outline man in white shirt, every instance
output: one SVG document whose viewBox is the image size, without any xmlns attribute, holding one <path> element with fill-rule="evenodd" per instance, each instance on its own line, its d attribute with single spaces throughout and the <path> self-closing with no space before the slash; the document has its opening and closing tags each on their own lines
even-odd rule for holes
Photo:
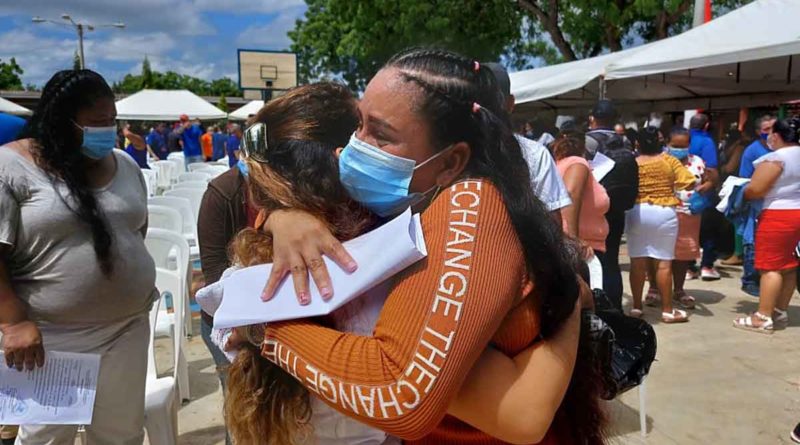
<svg viewBox="0 0 800 445">
<path fill-rule="evenodd" d="M 525 159 L 529 167 L 531 179 L 531 185 L 535 194 L 543 203 L 554 219 L 561 225 L 561 218 L 560 209 L 571 205 L 571 199 L 552 157 L 546 147 L 540 143 L 518 135 L 517 139 L 520 145 Z M 510 90 L 510 79 L 507 71 L 502 65 L 495 63 L 484 64 L 492 71 L 503 94 L 506 99 L 506 108 L 510 115 L 514 110 L 515 99 Z"/>
</svg>

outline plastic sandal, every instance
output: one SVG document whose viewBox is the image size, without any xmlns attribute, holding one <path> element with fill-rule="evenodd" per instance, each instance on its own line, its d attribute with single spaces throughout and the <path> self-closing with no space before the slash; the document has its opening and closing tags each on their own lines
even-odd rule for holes
<svg viewBox="0 0 800 445">
<path fill-rule="evenodd" d="M 673 299 L 675 301 L 682 305 L 686 309 L 695 309 L 696 303 L 695 298 L 688 294 L 684 291 L 679 292 L 675 292 Z"/>
<path fill-rule="evenodd" d="M 733 322 L 734 327 L 740 329 L 765 334 L 774 334 L 774 326 L 773 319 L 757 312 L 755 312 L 750 316 L 737 318 Z M 762 321 L 762 325 L 756 326 L 752 321 L 756 318 Z"/>
<path fill-rule="evenodd" d="M 687 313 L 685 311 L 677 309 L 673 309 L 671 313 L 662 312 L 662 322 L 667 324 L 688 322 L 689 321 Z"/>
<path fill-rule="evenodd" d="M 776 308 L 774 310 L 773 323 L 776 325 L 781 325 L 785 327 L 789 322 L 788 311 L 784 311 Z"/>
<path fill-rule="evenodd" d="M 634 308 L 633 310 L 632 308 L 629 314 L 630 317 L 638 319 L 641 319 L 643 315 L 643 311 L 640 309 L 638 309 Z"/>
</svg>

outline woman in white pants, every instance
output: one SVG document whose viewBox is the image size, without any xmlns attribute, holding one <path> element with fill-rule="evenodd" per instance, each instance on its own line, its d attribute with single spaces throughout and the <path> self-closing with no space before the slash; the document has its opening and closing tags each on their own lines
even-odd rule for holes
<svg viewBox="0 0 800 445">
<path fill-rule="evenodd" d="M 7 366 L 30 370 L 45 363 L 48 351 L 58 351 L 101 354 L 101 362 L 93 418 L 86 428 L 90 443 L 131 445 L 143 443 L 144 402 L 149 326 L 148 312 L 154 298 L 155 268 L 143 242 L 147 227 L 146 187 L 138 166 L 123 152 L 114 149 L 116 135 L 114 94 L 101 76 L 89 70 L 69 70 L 56 73 L 43 90 L 39 106 L 19 140 L 0 148 L 0 329 L 3 335 L 3 350 Z M 77 430 L 75 425 L 22 425 L 17 440 L 17 445 L 72 444 Z"/>
<path fill-rule="evenodd" d="M 675 191 L 691 189 L 695 184 L 695 177 L 675 158 L 663 152 L 658 129 L 649 126 L 640 133 L 640 156 L 636 159 L 639 166 L 639 193 L 636 205 L 626 213 L 626 224 L 627 246 L 631 260 L 630 281 L 633 298 L 633 306 L 630 315 L 636 317 L 642 317 L 642 295 L 648 270 L 654 275 L 662 298 L 662 323 L 675 323 L 689 321 L 686 311 L 674 309 L 672 305 L 672 264 L 678 232 L 678 220 L 675 208 L 680 204 Z"/>
</svg>

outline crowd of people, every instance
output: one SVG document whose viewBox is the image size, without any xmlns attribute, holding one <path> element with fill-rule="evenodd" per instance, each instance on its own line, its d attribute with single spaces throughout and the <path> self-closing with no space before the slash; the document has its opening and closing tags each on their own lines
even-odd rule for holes
<svg viewBox="0 0 800 445">
<path fill-rule="evenodd" d="M 215 361 L 225 393 L 224 411 L 230 443 L 395 444 L 606 443 L 607 418 L 600 403 L 604 381 L 588 331 L 594 290 L 601 289 L 619 310 L 624 309 L 620 253 L 623 242 L 630 258 L 631 317 L 643 318 L 643 304 L 661 306 L 661 323 L 688 322 L 696 301 L 683 287 L 695 269 L 705 281 L 721 278 L 714 267 L 720 247 L 719 220 L 731 219 L 742 240 L 743 290 L 760 295 L 759 311 L 734 320 L 734 327 L 769 334 L 788 321 L 787 308 L 798 282 L 800 224 L 800 118 L 760 118 L 757 139 L 726 143 L 721 153 L 709 132 L 710 116 L 696 113 L 688 128 L 646 125 L 641 131 L 626 131 L 612 102 L 599 100 L 585 123 L 569 119 L 557 129 L 531 123 L 515 135 L 511 117 L 515 105 L 505 68 L 436 49 L 412 49 L 395 54 L 368 84 L 360 100 L 341 84 L 322 82 L 297 87 L 267 103 L 245 126 L 208 126 L 182 115 L 177 123 L 156 123 L 147 134 L 124 123 L 118 135 L 113 93 L 102 77 L 90 70 L 61 70 L 47 84 L 32 119 L 0 149 L 0 329 L 6 364 L 21 371 L 43 366 L 49 349 L 102 354 L 93 421 L 85 427 L 90 443 L 134 444 L 143 442 L 145 380 L 150 306 L 158 297 L 154 263 L 143 243 L 147 232 L 147 192 L 141 171 L 150 156 L 161 159 L 181 150 L 187 163 L 229 158 L 231 169 L 210 182 L 199 211 L 198 240 L 206 289 L 231 278 L 231 270 L 267 262 L 273 266 L 261 299 L 270 300 L 284 280 L 291 280 L 298 300 L 283 303 L 309 305 L 311 281 L 325 300 L 338 290 L 322 259 L 325 255 L 350 273 L 359 267 L 341 244 L 378 226 L 409 208 L 420 214 L 428 258 L 391 277 L 388 282 L 326 317 L 239 327 L 223 345 L 212 335 L 214 313 L 201 313 L 201 334 Z M 68 425 L 22 425 L 16 444 L 69 443 L 77 429 Z M 731 172 L 748 179 L 726 190 L 721 186 Z M 721 195 L 729 203 L 722 212 L 716 208 Z"/>
<path fill-rule="evenodd" d="M 132 125 L 128 122 L 121 124 L 121 130 L 117 136 L 116 147 L 122 149 L 131 156 L 140 168 L 149 169 L 151 161 L 160 160 L 166 160 L 170 153 L 182 151 L 186 165 L 198 162 L 211 162 L 227 158 L 231 167 L 238 161 L 238 154 L 241 137 L 241 128 L 239 124 L 233 123 L 225 125 L 213 125 L 205 127 L 199 119 L 190 120 L 186 114 L 179 116 L 179 121 L 169 124 L 165 122 L 158 122 L 145 133 L 143 124 Z"/>
</svg>

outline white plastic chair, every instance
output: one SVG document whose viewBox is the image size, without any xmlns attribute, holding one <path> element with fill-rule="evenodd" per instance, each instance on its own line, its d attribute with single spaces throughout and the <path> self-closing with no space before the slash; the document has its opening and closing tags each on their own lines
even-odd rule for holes
<svg viewBox="0 0 800 445">
<path fill-rule="evenodd" d="M 179 234 L 183 234 L 184 225 L 181 213 L 177 210 L 167 206 L 152 204 L 148 204 L 148 228 L 157 228 L 171 231 Z"/>
<path fill-rule="evenodd" d="M 167 160 L 173 163 L 175 169 L 175 173 L 172 179 L 172 183 L 177 182 L 177 178 L 179 174 L 186 172 L 186 168 L 185 163 L 183 158 L 173 158 Z"/>
<path fill-rule="evenodd" d="M 173 178 L 177 176 L 178 171 L 174 162 L 169 160 L 165 160 L 161 161 L 157 161 L 152 165 L 157 169 L 158 173 L 158 180 L 157 184 L 158 188 L 164 190 L 170 187 L 173 181 Z"/>
<path fill-rule="evenodd" d="M 199 162 L 195 163 L 189 164 L 188 169 L 191 172 L 193 172 L 204 169 L 210 165 L 204 162 Z"/>
<path fill-rule="evenodd" d="M 158 184 L 158 172 L 154 164 L 151 169 L 141 169 L 146 186 L 147 186 L 148 196 L 149 197 L 155 196 L 157 190 Z"/>
<path fill-rule="evenodd" d="M 208 182 L 212 176 L 210 174 L 202 171 L 193 172 L 183 173 L 178 176 L 178 183 L 189 181 L 204 181 Z"/>
<path fill-rule="evenodd" d="M 160 309 L 163 305 L 163 298 L 159 297 L 154 303 L 150 313 L 150 340 L 148 350 L 148 357 L 146 383 L 145 412 L 145 428 L 148 436 L 148 440 L 151 445 L 177 445 L 178 423 L 177 414 L 179 405 L 177 397 L 176 385 L 178 381 L 178 363 L 176 359 L 172 375 L 158 378 L 155 357 L 154 342 L 156 331 L 156 327 L 163 314 Z M 174 341 L 173 345 L 176 357 L 178 357 L 177 351 L 181 346 L 180 342 Z M 181 338 L 176 335 L 173 339 Z"/>
<path fill-rule="evenodd" d="M 185 154 L 184 156 L 183 152 L 172 152 L 168 154 L 167 159 L 169 160 L 176 159 L 180 159 L 182 162 L 185 158 Z"/>
<path fill-rule="evenodd" d="M 200 208 L 205 189 L 187 188 L 189 189 L 180 188 L 170 190 L 164 193 L 165 196 L 176 196 L 188 199 L 191 203 L 194 217 L 194 221 L 198 221 Z"/>
<path fill-rule="evenodd" d="M 198 172 L 202 172 L 211 175 L 212 180 L 217 177 L 229 170 L 229 168 L 227 167 L 216 165 L 218 166 L 209 166 L 203 169 L 198 170 Z"/>
<path fill-rule="evenodd" d="M 202 180 L 200 181 L 189 181 L 179 182 L 173 186 L 173 189 L 187 189 L 185 188 L 194 189 L 200 189 L 204 191 L 208 186 L 208 180 Z"/>
<path fill-rule="evenodd" d="M 229 166 L 229 160 L 228 156 L 225 156 L 225 157 L 218 159 L 215 163 L 224 167 L 228 168 Z"/>
<path fill-rule="evenodd" d="M 188 364 L 183 352 L 184 330 L 188 334 L 187 324 L 191 322 L 191 309 L 189 303 L 188 277 L 189 269 L 189 250 L 188 245 L 181 234 L 155 228 L 148 231 L 145 243 L 148 251 L 153 258 L 156 265 L 156 286 L 162 294 L 168 291 L 172 296 L 173 310 L 171 314 L 166 312 L 166 304 L 160 311 L 159 320 L 156 324 L 155 333 L 156 337 L 171 337 L 175 343 L 176 371 L 178 378 L 178 388 L 181 400 L 189 400 L 190 396 L 188 379 Z M 170 256 L 177 249 L 177 269 L 169 270 Z"/>
<path fill-rule="evenodd" d="M 187 198 L 176 196 L 160 196 L 151 198 L 147 203 L 150 204 L 169 207 L 179 211 L 181 213 L 183 224 L 182 232 L 190 246 L 190 259 L 193 261 L 200 259 L 197 229 L 197 225 L 194 212 L 191 201 Z"/>
</svg>

